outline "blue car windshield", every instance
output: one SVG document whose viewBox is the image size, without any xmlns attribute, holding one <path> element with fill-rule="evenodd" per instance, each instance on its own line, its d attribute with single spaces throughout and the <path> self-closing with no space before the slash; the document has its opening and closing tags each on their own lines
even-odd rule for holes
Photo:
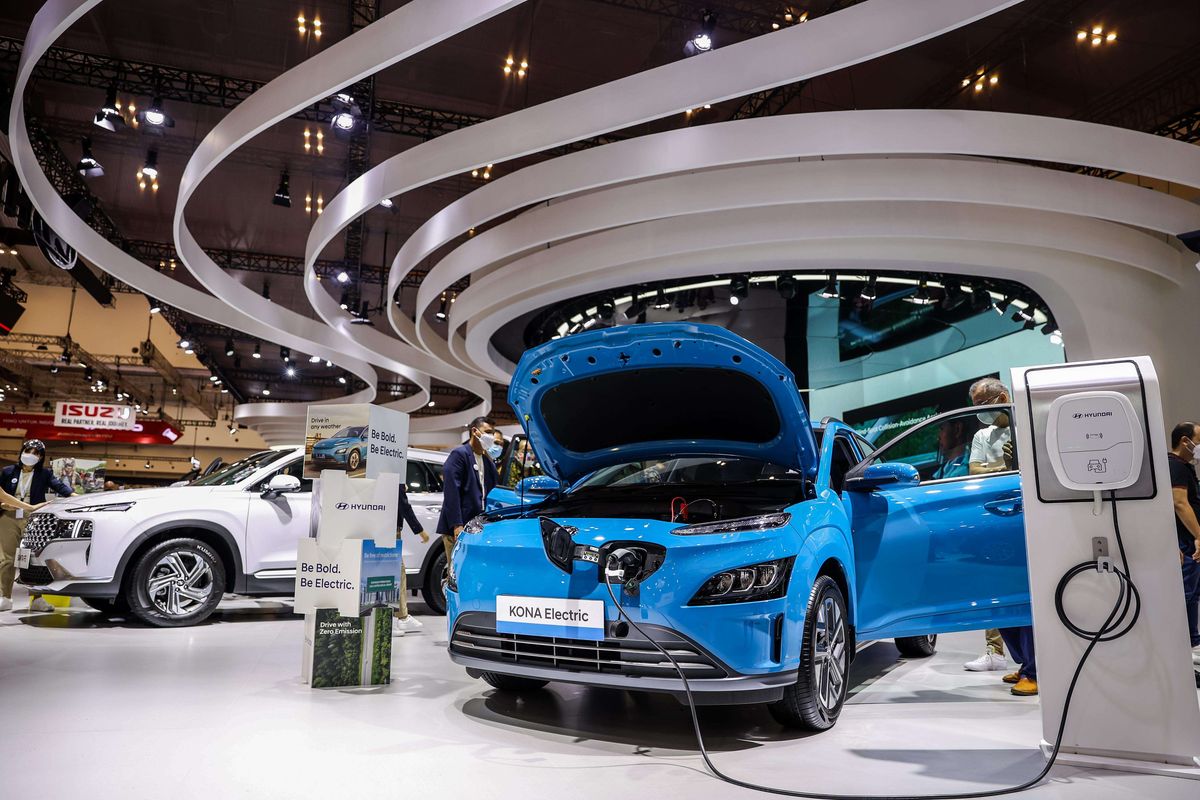
<svg viewBox="0 0 1200 800">
<path fill-rule="evenodd" d="M 763 481 L 799 481 L 803 478 L 797 470 L 758 460 L 723 456 L 702 456 L 650 459 L 626 462 L 601 469 L 580 481 L 572 490 L 608 487 L 627 487 L 651 485 L 720 485 L 751 484 Z"/>
<path fill-rule="evenodd" d="M 342 429 L 329 438 L 331 439 L 348 438 L 359 438 L 362 434 L 366 426 L 350 426 Z"/>
</svg>

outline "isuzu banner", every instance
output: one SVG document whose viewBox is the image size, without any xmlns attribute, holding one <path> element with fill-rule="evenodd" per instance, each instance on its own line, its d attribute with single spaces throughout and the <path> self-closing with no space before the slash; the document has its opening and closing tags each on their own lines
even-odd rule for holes
<svg viewBox="0 0 1200 800">
<path fill-rule="evenodd" d="M 89 402 L 59 401 L 56 407 L 54 422 L 55 427 L 74 427 L 119 430 L 133 430 L 136 420 L 136 414 L 132 406 Z"/>
</svg>

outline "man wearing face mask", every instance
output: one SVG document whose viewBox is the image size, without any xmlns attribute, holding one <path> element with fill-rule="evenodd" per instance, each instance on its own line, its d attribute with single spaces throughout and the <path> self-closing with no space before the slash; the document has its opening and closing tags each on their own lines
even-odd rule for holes
<svg viewBox="0 0 1200 800">
<path fill-rule="evenodd" d="M 486 496 L 498 481 L 497 469 L 486 451 L 495 444 L 495 429 L 488 417 L 477 417 L 468 426 L 468 441 L 450 452 L 443 468 L 443 502 L 436 533 L 441 534 L 448 562 L 451 556 L 454 544 L 464 525 L 483 511 Z"/>
<path fill-rule="evenodd" d="M 506 442 L 502 432 L 498 429 L 494 429 L 494 441 L 491 447 L 488 448 L 487 453 L 494 463 L 498 464 L 503 453 Z"/>
<path fill-rule="evenodd" d="M 1200 431 L 1195 423 L 1184 422 L 1175 426 L 1171 434 L 1171 448 L 1168 458 L 1177 528 L 1177 542 L 1179 547 L 1188 625 L 1194 665 L 1200 666 L 1200 631 L 1197 624 L 1200 619 L 1200 490 L 1194 465 L 1200 460 Z"/>
<path fill-rule="evenodd" d="M 979 420 L 988 426 L 977 432 L 972 441 L 969 463 L 969 474 L 977 475 L 1016 470 L 1015 454 L 1010 417 L 1004 410 L 989 410 L 978 414 Z M 995 378 L 988 377 L 975 382 L 969 390 L 973 406 L 1011 403 L 1007 389 L 1002 382 Z"/>
<path fill-rule="evenodd" d="M 0 471 L 0 560 L 0 611 L 10 610 L 12 606 L 11 596 L 15 575 L 15 555 L 27 521 L 27 513 L 46 502 L 47 489 L 64 498 L 73 494 L 72 487 L 44 467 L 46 449 L 43 441 L 32 439 L 22 445 L 19 458 L 20 464 L 6 467 Z M 52 611 L 53 607 L 39 596 L 31 601 L 31 611 Z"/>
<path fill-rule="evenodd" d="M 987 631 L 988 651 L 981 658 L 963 665 L 969 671 L 983 671 L 1006 668 L 1003 650 L 994 640 L 997 632 L 1013 659 L 1021 665 L 1017 671 L 1003 676 L 1002 681 L 1012 685 L 1011 693 L 1020 696 L 1036 696 L 1038 692 L 1032 625 Z M 992 410 L 978 413 L 978 419 L 987 426 L 976 433 L 972 440 L 969 461 L 969 475 L 979 475 L 1016 470 L 1016 462 L 1010 415 L 1005 410 Z M 972 406 L 1009 404 L 1011 400 L 1006 386 L 996 378 L 988 377 L 976 381 L 969 389 Z"/>
</svg>

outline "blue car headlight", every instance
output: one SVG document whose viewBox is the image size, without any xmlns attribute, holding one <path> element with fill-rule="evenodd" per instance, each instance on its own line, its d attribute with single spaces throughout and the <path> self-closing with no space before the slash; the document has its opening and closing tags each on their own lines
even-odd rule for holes
<svg viewBox="0 0 1200 800">
<path fill-rule="evenodd" d="M 794 555 L 786 558 L 768 561 L 722 571 L 710 577 L 687 604 L 693 606 L 746 602 L 775 599 L 785 596 L 794 560 Z"/>
<path fill-rule="evenodd" d="M 334 451 L 335 455 L 341 455 L 346 453 L 348 448 L 344 447 L 340 447 L 342 448 L 339 448 Z"/>
<path fill-rule="evenodd" d="M 790 520 L 790 514 L 786 512 L 780 512 L 754 516 L 708 522 L 682 526 L 672 529 L 671 533 L 677 535 L 696 535 L 749 532 L 770 530 L 786 526 Z"/>
</svg>

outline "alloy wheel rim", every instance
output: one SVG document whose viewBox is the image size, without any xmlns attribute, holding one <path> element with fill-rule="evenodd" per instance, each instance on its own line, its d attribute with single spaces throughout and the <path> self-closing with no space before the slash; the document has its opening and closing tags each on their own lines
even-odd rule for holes
<svg viewBox="0 0 1200 800">
<path fill-rule="evenodd" d="M 186 551 L 176 551 L 163 555 L 150 571 L 146 587 L 147 595 L 157 610 L 169 616 L 176 617 L 187 616 L 202 607 L 211 597 L 214 582 L 211 568 L 206 560 L 197 553 Z"/>
<path fill-rule="evenodd" d="M 846 679 L 846 633 L 843 614 L 839 606 L 832 597 L 826 597 L 818 604 L 814 640 L 814 661 L 816 698 L 823 715 L 831 717 L 839 707 Z"/>
</svg>

